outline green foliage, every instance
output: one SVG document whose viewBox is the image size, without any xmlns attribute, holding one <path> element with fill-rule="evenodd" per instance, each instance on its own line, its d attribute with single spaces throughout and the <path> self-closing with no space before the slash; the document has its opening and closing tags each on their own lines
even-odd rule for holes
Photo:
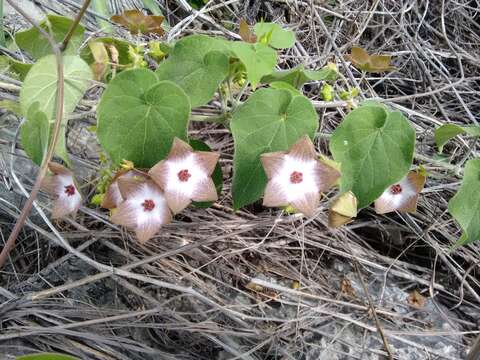
<svg viewBox="0 0 480 360">
<path fill-rule="evenodd" d="M 168 155 L 174 136 L 183 140 L 187 140 L 187 130 L 190 108 L 188 97 L 180 87 L 169 81 L 159 81 L 154 72 L 146 69 L 134 69 L 122 72 L 112 80 L 103 94 L 98 107 L 98 126 L 97 133 L 100 142 L 115 164 L 120 164 L 123 159 L 132 161 L 138 167 L 149 168 Z"/>
<path fill-rule="evenodd" d="M 330 149 L 336 162 L 340 162 L 342 171 L 341 186 L 341 192 L 351 191 L 357 196 L 359 209 L 366 207 L 381 195 L 386 188 L 402 179 L 408 172 L 412 163 L 415 143 L 415 131 L 404 116 L 399 112 L 390 112 L 382 106 L 371 104 L 362 106 L 349 113 L 333 133 L 330 143 Z"/>
<path fill-rule="evenodd" d="M 231 49 L 244 65 L 247 72 L 247 77 L 253 88 L 255 88 L 261 80 L 263 76 L 270 74 L 273 70 L 277 62 L 277 54 L 275 50 L 266 45 L 260 43 L 252 44 L 239 41 L 231 43 Z"/>
<path fill-rule="evenodd" d="M 302 136 L 308 134 L 313 140 L 318 124 L 317 113 L 310 102 L 305 96 L 294 96 L 286 89 L 259 89 L 241 106 L 234 112 L 231 124 L 231 129 L 235 142 L 233 192 L 234 209 L 238 209 L 259 199 L 262 195 L 266 185 L 267 179 L 260 161 L 260 154 L 267 152 L 286 150 Z"/>
<path fill-rule="evenodd" d="M 43 353 L 39 353 L 27 355 L 20 356 L 16 357 L 16 360 L 78 360 L 75 357 L 68 355 L 56 353 L 49 353 L 45 352 Z"/>
<path fill-rule="evenodd" d="M 18 32 L 15 36 L 16 44 L 23 50 L 27 51 L 33 58 L 38 59 L 49 54 L 53 53 L 51 46 L 44 36 L 34 27 L 29 29 L 21 32 Z M 58 43 L 62 42 L 69 29 L 73 22 L 73 20 L 66 17 L 54 15 L 48 15 L 46 19 L 39 24 L 41 28 L 50 33 L 51 33 L 56 42 Z M 83 41 L 84 29 L 80 24 L 76 28 L 67 48 L 64 52 L 66 54 L 75 54 Z"/>
<path fill-rule="evenodd" d="M 441 126 L 435 130 L 435 141 L 441 153 L 445 144 L 451 139 L 458 135 L 463 134 L 467 134 L 473 136 L 480 137 L 480 126 L 460 126 L 453 124 L 446 124 Z"/>
<path fill-rule="evenodd" d="M 480 239 L 480 159 L 472 159 L 467 162 L 465 168 L 464 176 L 461 187 L 453 198 L 449 202 L 448 208 L 453 217 L 457 220 L 463 229 L 463 233 L 461 237 L 454 246 L 460 246 L 465 245 Z"/>
<path fill-rule="evenodd" d="M 222 190 L 223 186 L 223 176 L 221 167 L 218 162 L 212 174 L 212 179 L 215 185 L 217 193 L 220 194 Z M 195 151 L 211 151 L 210 147 L 205 143 L 203 141 L 194 139 L 189 139 L 189 143 Z M 198 208 L 207 208 L 211 206 L 214 202 L 195 202 L 195 201 L 191 203 Z"/>
<path fill-rule="evenodd" d="M 55 122 L 56 114 L 57 80 L 58 81 L 56 60 L 54 55 L 49 55 L 42 58 L 36 62 L 28 73 L 23 83 L 20 93 L 20 103 L 23 114 L 28 114 L 29 110 L 33 103 L 39 102 L 38 111 L 44 113 L 51 125 Z M 65 127 L 67 115 L 73 112 L 78 103 L 82 98 L 89 85 L 92 75 L 90 68 L 79 56 L 64 56 L 64 97 L 63 122 L 62 127 Z M 56 154 L 60 156 L 68 162 L 65 147 L 64 131 L 61 132 L 59 141 L 57 145 Z"/>
<path fill-rule="evenodd" d="M 288 83 L 280 81 L 277 81 L 270 83 L 270 87 L 274 89 L 284 89 L 289 91 L 290 93 L 291 91 L 292 96 L 302 95 L 302 94 L 299 90 Z"/>
<path fill-rule="evenodd" d="M 184 38 L 177 42 L 174 47 L 167 60 L 161 63 L 156 71 L 157 75 L 160 80 L 169 80 L 175 83 L 182 88 L 189 97 L 192 107 L 200 106 L 209 102 L 213 97 L 215 92 L 219 85 L 227 76 L 229 67 L 228 58 L 225 54 L 228 50 L 224 41 L 206 36 L 202 35 L 192 35 Z"/>
<path fill-rule="evenodd" d="M 48 145 L 50 124 L 45 114 L 39 110 L 39 102 L 34 102 L 27 111 L 26 119 L 21 128 L 20 133 L 20 137 L 22 145 L 27 155 L 31 158 L 33 162 L 40 166 L 46 153 Z"/>
<path fill-rule="evenodd" d="M 272 73 L 261 78 L 261 83 L 270 83 L 276 81 L 280 81 L 288 83 L 298 89 L 302 87 L 306 83 L 312 81 L 331 81 L 335 80 L 337 76 L 337 72 L 335 66 L 328 65 L 324 67 L 320 70 L 306 70 L 303 65 L 299 65 L 293 69 L 287 70 L 275 71 Z"/>
<path fill-rule="evenodd" d="M 273 23 L 269 23 L 261 22 L 254 25 L 254 32 L 256 35 L 259 42 L 269 45 L 277 49 L 284 49 L 289 48 L 293 46 L 295 42 L 295 36 L 293 32 L 289 30 L 283 29 L 280 25 Z"/>
<path fill-rule="evenodd" d="M 5 55 L 6 56 L 0 56 L 0 58 L 2 61 L 2 65 L 6 65 L 8 71 L 15 73 L 18 77 L 19 79 L 23 81 L 26 76 L 26 75 L 33 65 L 34 64 L 24 63 L 16 60 Z"/>
</svg>

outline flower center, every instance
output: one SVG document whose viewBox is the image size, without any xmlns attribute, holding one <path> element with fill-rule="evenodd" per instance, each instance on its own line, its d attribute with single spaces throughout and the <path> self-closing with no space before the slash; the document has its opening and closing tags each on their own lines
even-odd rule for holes
<svg viewBox="0 0 480 360">
<path fill-rule="evenodd" d="M 189 173 L 188 169 L 184 169 L 180 171 L 179 171 L 177 175 L 179 180 L 182 182 L 187 182 L 192 175 Z"/>
<path fill-rule="evenodd" d="M 290 182 L 294 184 L 298 184 L 302 182 L 303 180 L 303 174 L 301 172 L 293 171 L 290 176 Z"/>
<path fill-rule="evenodd" d="M 143 206 L 145 212 L 149 212 L 153 210 L 155 208 L 155 204 L 153 200 L 147 199 L 142 203 L 142 207 Z"/>
<path fill-rule="evenodd" d="M 74 196 L 75 194 L 75 187 L 72 185 L 68 185 L 63 187 L 65 188 L 64 192 L 68 195 L 66 196 Z"/>
<path fill-rule="evenodd" d="M 396 195 L 400 194 L 402 191 L 403 190 L 400 184 L 395 184 L 390 187 L 390 190 L 391 194 Z"/>
</svg>

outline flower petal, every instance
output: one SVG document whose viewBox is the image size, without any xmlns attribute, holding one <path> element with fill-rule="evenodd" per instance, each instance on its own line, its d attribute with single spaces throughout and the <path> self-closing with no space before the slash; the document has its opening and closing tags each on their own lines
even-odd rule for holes
<svg viewBox="0 0 480 360">
<path fill-rule="evenodd" d="M 315 211 L 318 207 L 320 200 L 320 194 L 315 192 L 311 193 L 306 193 L 302 196 L 297 199 L 291 202 L 291 206 L 308 217 L 312 217 L 315 213 Z"/>
<path fill-rule="evenodd" d="M 282 151 L 278 152 L 263 153 L 260 157 L 262 163 L 263 167 L 268 179 L 274 178 L 272 177 L 279 172 L 282 167 L 286 153 L 287 152 Z"/>
<path fill-rule="evenodd" d="M 131 228 L 135 228 L 137 225 L 137 220 L 135 214 L 137 209 L 129 202 L 124 201 L 112 212 L 111 219 L 113 223 Z"/>
<path fill-rule="evenodd" d="M 133 178 L 124 177 L 120 177 L 117 181 L 119 190 L 122 197 L 125 199 L 129 198 L 129 197 L 140 189 L 146 181 L 145 179 Z M 152 181 L 149 182 L 153 183 Z"/>
<path fill-rule="evenodd" d="M 272 180 L 267 183 L 266 188 L 264 194 L 263 202 L 263 206 L 272 207 L 284 206 L 288 205 L 288 199 L 281 185 L 277 182 Z"/>
<path fill-rule="evenodd" d="M 160 229 L 162 224 L 150 222 L 152 223 L 147 223 L 143 224 L 135 229 L 136 236 L 138 241 L 142 244 L 144 244 L 156 234 Z"/>
<path fill-rule="evenodd" d="M 218 196 L 215 185 L 213 181 L 210 177 L 203 179 L 196 184 L 196 190 L 192 197 L 192 200 L 197 201 L 216 201 L 218 198 Z"/>
<path fill-rule="evenodd" d="M 58 194 L 58 190 L 61 185 L 61 181 L 59 180 L 58 176 L 52 175 L 48 175 L 42 180 L 41 189 L 44 191 L 52 195 L 56 195 Z"/>
<path fill-rule="evenodd" d="M 202 151 L 198 151 L 196 152 L 195 153 L 195 159 L 201 168 L 210 176 L 213 172 L 219 159 L 220 155 L 220 154 L 214 152 Z"/>
<path fill-rule="evenodd" d="M 74 216 L 80 207 L 82 200 L 81 196 L 77 196 L 74 199 L 68 200 L 64 197 L 60 197 L 53 202 L 53 206 L 51 215 L 52 219 L 58 219 L 66 216 L 70 214 Z"/>
<path fill-rule="evenodd" d="M 191 146 L 187 143 L 176 137 L 175 137 L 173 141 L 171 149 L 168 156 L 167 155 L 167 159 L 175 159 L 185 157 L 189 154 L 193 152 L 193 150 Z"/>
<path fill-rule="evenodd" d="M 50 162 L 48 166 L 50 171 L 56 175 L 67 175 L 72 176 L 73 174 L 71 170 L 60 164 L 54 162 Z"/>
<path fill-rule="evenodd" d="M 315 176 L 318 188 L 320 192 L 324 192 L 331 188 L 336 183 L 338 178 L 340 177 L 340 173 L 334 168 L 323 163 L 317 160 L 315 166 L 314 172 L 315 170 Z"/>
<path fill-rule="evenodd" d="M 294 157 L 303 161 L 309 161 L 307 160 L 317 159 L 314 145 L 308 135 L 305 135 L 299 139 L 295 144 L 290 147 L 289 154 Z"/>
<path fill-rule="evenodd" d="M 179 213 L 183 210 L 191 203 L 191 199 L 184 193 L 180 191 L 169 191 L 165 193 L 165 197 L 168 205 L 172 212 L 176 214 Z"/>
<path fill-rule="evenodd" d="M 159 162 L 148 172 L 149 175 L 158 186 L 163 190 L 165 189 L 168 181 L 169 170 L 168 165 L 166 160 L 163 160 Z"/>
<path fill-rule="evenodd" d="M 108 187 L 108 188 L 102 200 L 101 207 L 107 209 L 112 209 L 116 207 L 120 204 L 123 199 L 120 192 L 117 181 L 113 181 Z"/>
</svg>

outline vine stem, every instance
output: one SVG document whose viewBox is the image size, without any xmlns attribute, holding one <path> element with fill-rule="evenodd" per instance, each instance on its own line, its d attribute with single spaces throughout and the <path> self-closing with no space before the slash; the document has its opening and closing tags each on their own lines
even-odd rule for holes
<svg viewBox="0 0 480 360">
<path fill-rule="evenodd" d="M 6 0 L 10 5 L 14 9 L 21 15 L 44 36 L 49 43 L 54 53 L 56 61 L 57 73 L 56 110 L 55 119 L 52 137 L 46 155 L 43 160 L 41 165 L 31 192 L 15 224 L 13 229 L 0 254 L 0 270 L 4 266 L 11 251 L 14 248 L 16 240 L 31 210 L 33 204 L 37 196 L 44 178 L 48 170 L 48 165 L 54 154 L 56 144 L 58 140 L 62 122 L 62 118 L 64 107 L 64 83 L 63 60 L 62 54 L 60 48 L 51 35 L 42 28 L 25 12 L 16 4 L 14 0 Z M 80 12 L 74 22 L 68 33 L 73 33 L 81 18 L 84 12 Z M 66 42 L 64 41 L 67 45 L 69 41 L 66 36 Z M 86 0 L 87 4 L 91 0 Z"/>
<path fill-rule="evenodd" d="M 67 47 L 70 40 L 73 35 L 75 30 L 79 24 L 81 19 L 86 11 L 88 7 L 90 4 L 91 0 L 85 0 L 79 12 L 76 16 L 74 20 L 60 46 L 60 51 L 64 51 Z"/>
</svg>

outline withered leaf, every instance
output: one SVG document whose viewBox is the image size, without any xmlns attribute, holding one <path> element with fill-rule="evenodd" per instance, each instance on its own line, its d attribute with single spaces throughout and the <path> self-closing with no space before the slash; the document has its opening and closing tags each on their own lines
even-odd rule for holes
<svg viewBox="0 0 480 360">
<path fill-rule="evenodd" d="M 352 47 L 351 54 L 347 56 L 354 66 L 361 70 L 368 72 L 376 73 L 381 72 L 387 72 L 396 70 L 396 68 L 391 65 L 391 55 L 369 55 L 367 51 L 362 48 L 358 47 Z"/>
<path fill-rule="evenodd" d="M 329 217 L 328 219 L 330 227 L 335 228 L 339 227 L 352 221 L 352 217 L 356 217 L 357 213 L 357 205 L 358 201 L 354 194 L 350 190 L 337 198 L 333 203 L 329 210 Z"/>
<path fill-rule="evenodd" d="M 257 39 L 256 35 L 252 32 L 247 22 L 243 19 L 240 20 L 239 29 L 239 34 L 243 41 L 249 43 L 254 43 L 258 40 Z"/>
<path fill-rule="evenodd" d="M 422 295 L 416 290 L 415 290 L 408 296 L 407 300 L 408 304 L 415 308 L 420 309 L 424 307 L 426 303 L 426 298 Z"/>
<path fill-rule="evenodd" d="M 89 41 L 88 45 L 92 54 L 94 61 L 90 66 L 94 74 L 94 80 L 101 81 L 107 71 L 109 62 L 109 56 L 106 48 L 104 43 L 96 41 Z"/>
<path fill-rule="evenodd" d="M 111 17 L 112 21 L 123 26 L 127 27 L 130 32 L 135 35 L 139 33 L 144 34 L 152 34 L 163 35 L 164 31 L 161 27 L 162 22 L 164 21 L 164 17 L 162 16 L 144 15 L 141 11 L 137 10 L 126 10 L 120 15 L 115 15 Z"/>
</svg>

